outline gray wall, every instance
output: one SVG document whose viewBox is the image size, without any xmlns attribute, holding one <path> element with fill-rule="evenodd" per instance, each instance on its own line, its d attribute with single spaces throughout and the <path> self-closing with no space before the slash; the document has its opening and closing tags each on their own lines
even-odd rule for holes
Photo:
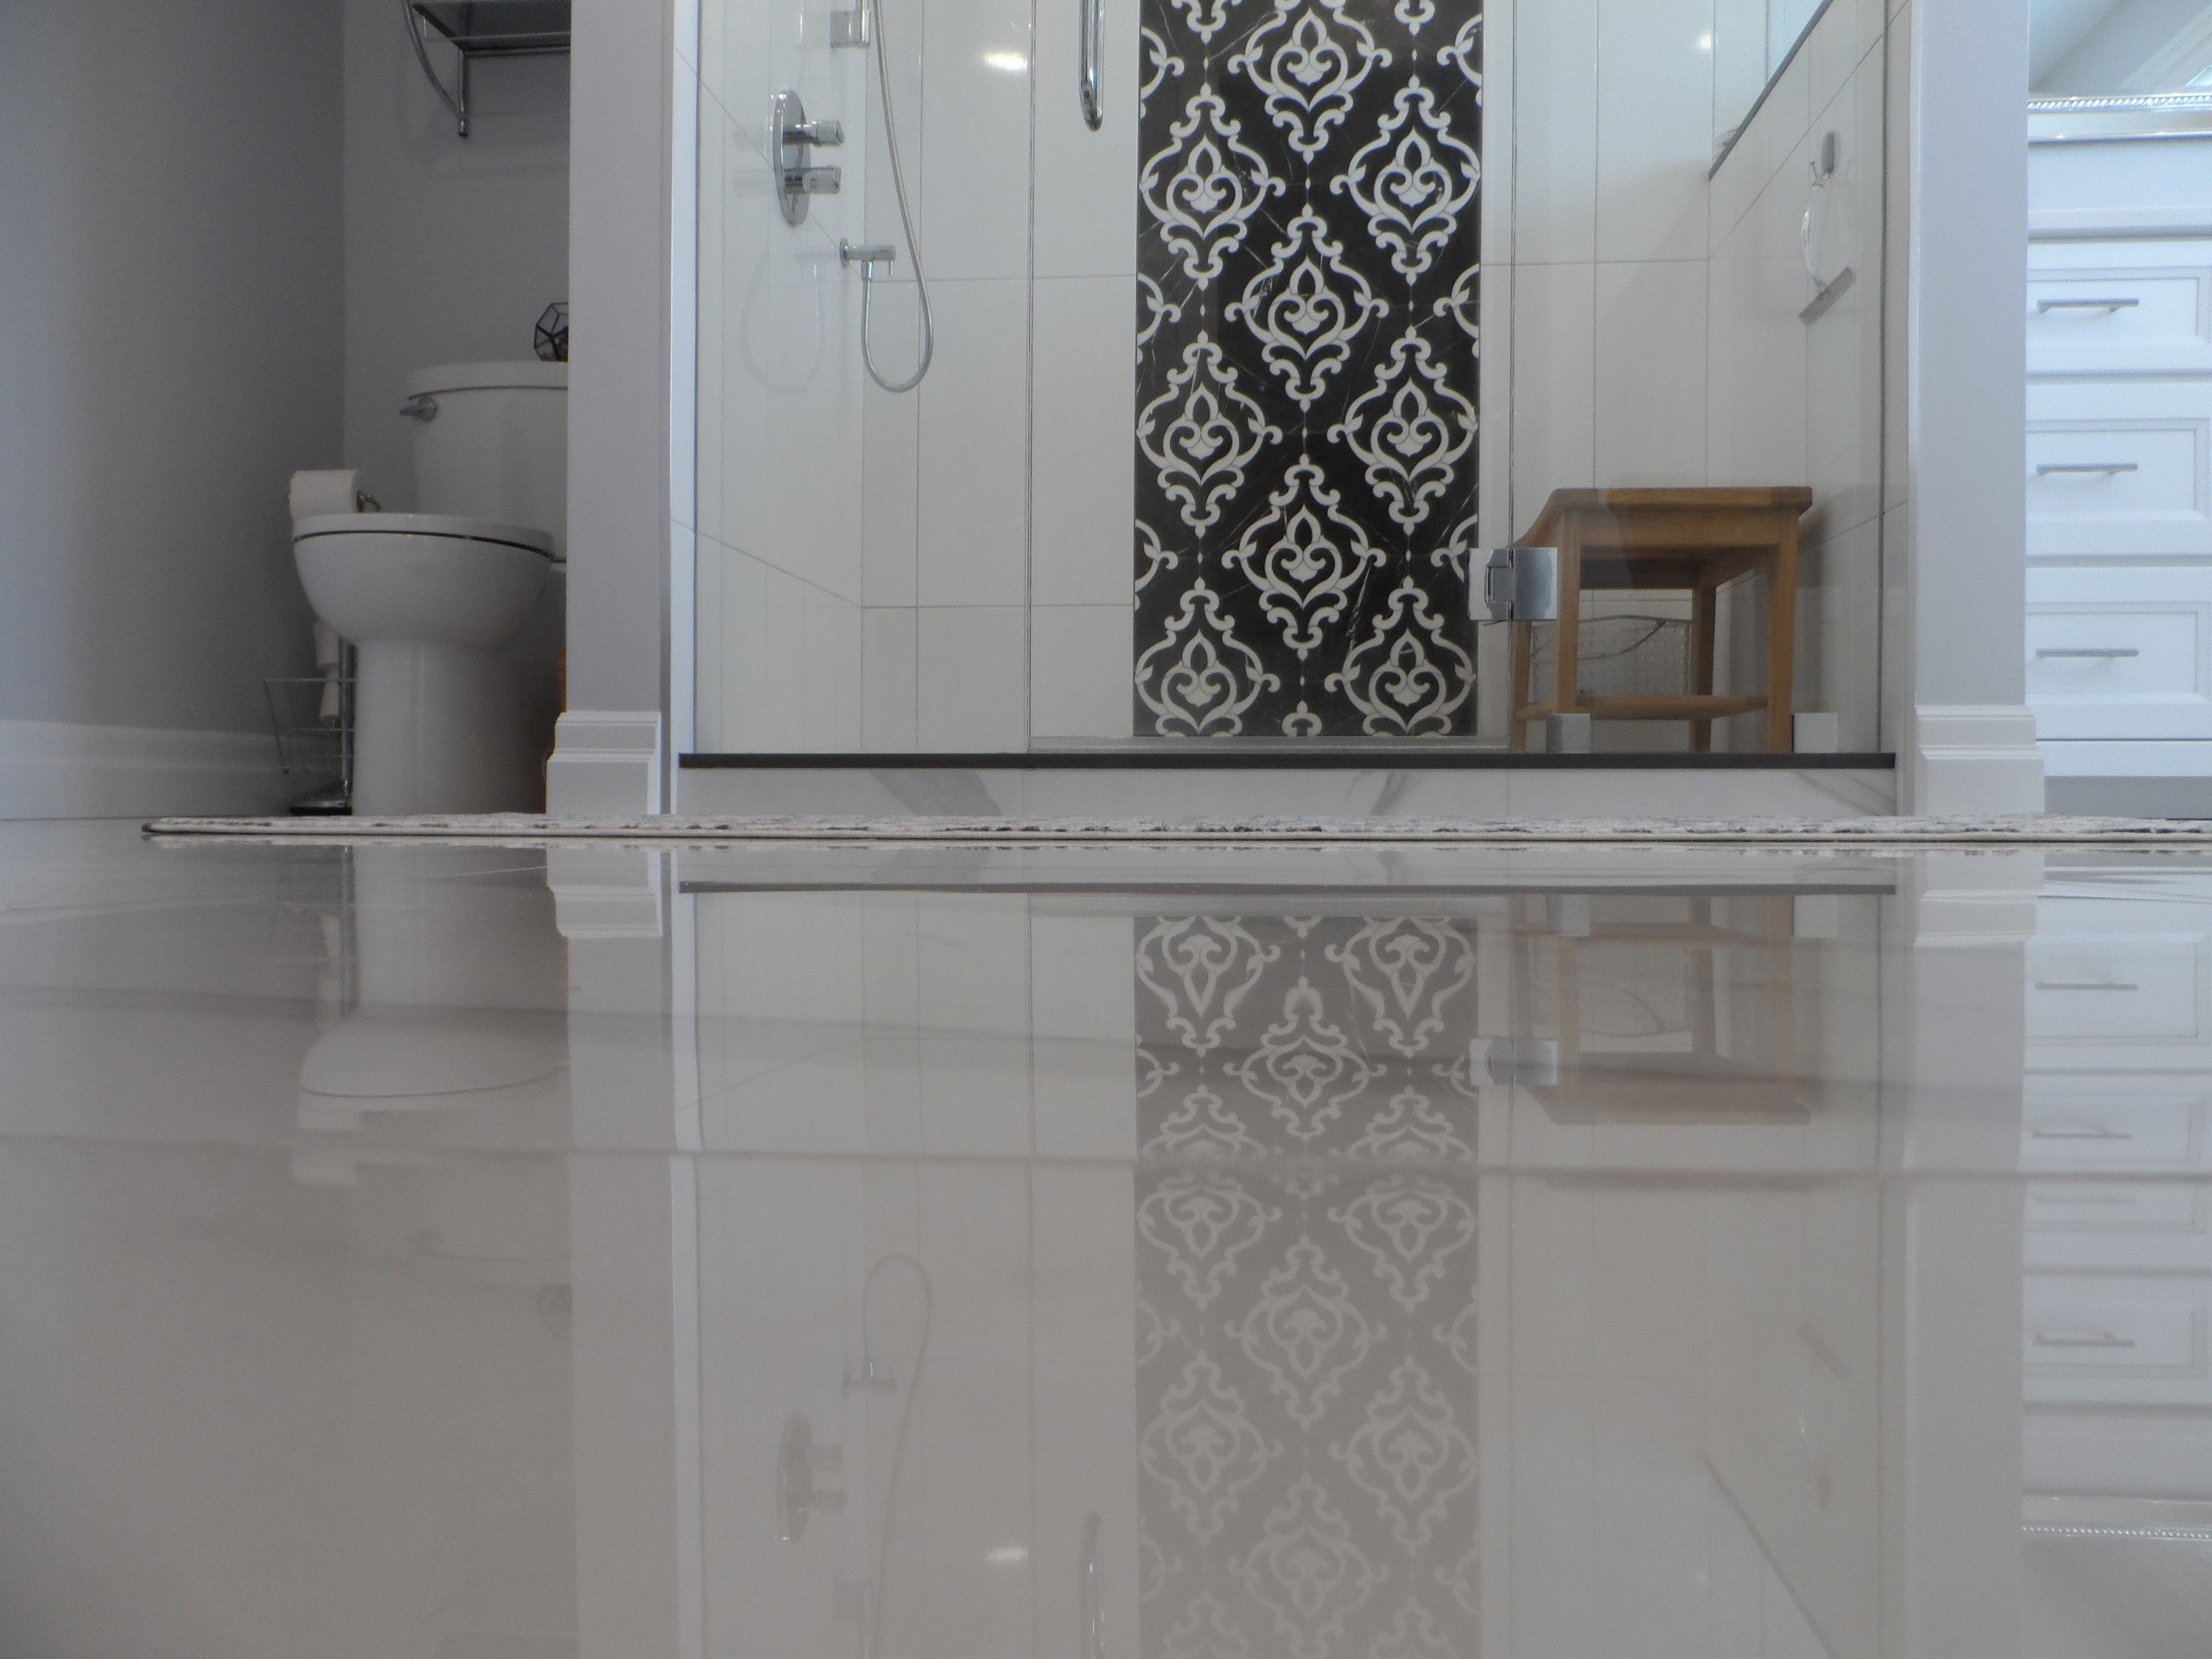
<svg viewBox="0 0 2212 1659">
<path fill-rule="evenodd" d="M 261 677 L 308 670 L 309 613 L 291 566 L 284 481 L 296 467 L 327 464 L 340 443 L 341 332 L 340 10 L 333 0 L 0 0 L 0 719 L 225 731 L 265 730 Z"/>
<path fill-rule="evenodd" d="M 471 136 L 464 141 L 416 64 L 397 0 L 344 0 L 345 406 L 343 454 L 388 510 L 414 506 L 410 424 L 397 415 L 410 370 L 448 362 L 528 359 L 533 324 L 547 303 L 568 297 L 569 60 L 551 57 L 478 66 Z M 452 54 L 433 46 L 433 62 L 442 74 L 452 74 Z"/>
</svg>

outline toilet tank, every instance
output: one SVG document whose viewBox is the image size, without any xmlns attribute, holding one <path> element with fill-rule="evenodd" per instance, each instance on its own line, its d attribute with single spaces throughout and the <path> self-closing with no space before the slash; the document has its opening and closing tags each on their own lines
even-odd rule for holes
<svg viewBox="0 0 2212 1659">
<path fill-rule="evenodd" d="M 545 531 L 554 537 L 556 556 L 565 556 L 567 365 L 532 360 L 445 365 L 416 371 L 406 378 L 407 411 L 418 422 L 414 441 L 417 512 L 495 521 Z"/>
</svg>

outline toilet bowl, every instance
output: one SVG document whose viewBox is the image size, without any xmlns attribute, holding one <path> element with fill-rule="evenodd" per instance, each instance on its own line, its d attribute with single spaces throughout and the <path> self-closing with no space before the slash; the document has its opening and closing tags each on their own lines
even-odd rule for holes
<svg viewBox="0 0 2212 1659">
<path fill-rule="evenodd" d="M 295 520 L 294 549 L 302 581 L 316 616 L 357 648 L 352 810 L 375 816 L 543 810 L 543 766 L 559 708 L 557 664 L 564 607 L 561 568 L 566 510 L 566 365 L 535 362 L 452 364 L 410 374 L 400 416 L 413 421 L 418 513 L 317 513 Z"/>
<path fill-rule="evenodd" d="M 367 815 L 532 810 L 538 805 L 540 758 L 521 677 L 500 649 L 517 635 L 540 601 L 552 574 L 552 538 L 547 532 L 454 516 L 380 513 L 314 516 L 295 524 L 295 555 L 303 585 L 316 614 L 356 646 L 354 810 Z"/>
</svg>

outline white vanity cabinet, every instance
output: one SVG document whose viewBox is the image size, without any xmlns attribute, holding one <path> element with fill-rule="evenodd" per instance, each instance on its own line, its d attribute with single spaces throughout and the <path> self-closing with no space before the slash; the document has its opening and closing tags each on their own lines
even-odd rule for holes
<svg viewBox="0 0 2212 1659">
<path fill-rule="evenodd" d="M 2020 1339 L 2028 1490 L 2165 1499 L 2212 1499 L 2212 1455 L 2186 1414 L 2212 1407 L 2212 1198 L 2198 1178 L 2212 1168 L 2212 909 L 2183 872 L 2160 873 L 2116 869 L 2139 888 L 2133 897 L 2066 888 L 2067 870 L 2053 870 L 2025 955 L 2025 1064 L 2020 1135 L 2024 1279 Z"/>
<path fill-rule="evenodd" d="M 2031 149 L 2031 232 L 2026 285 L 2026 697 L 2036 715 L 2055 810 L 2094 806 L 2100 798 L 2085 783 L 2070 800 L 2065 779 L 2212 779 L 2212 141 L 2164 143 L 2040 144 Z M 2202 180 L 2201 213 L 2174 207 L 2197 188 Z M 2108 797 L 2114 808 L 2141 810 L 2120 792 Z"/>
</svg>

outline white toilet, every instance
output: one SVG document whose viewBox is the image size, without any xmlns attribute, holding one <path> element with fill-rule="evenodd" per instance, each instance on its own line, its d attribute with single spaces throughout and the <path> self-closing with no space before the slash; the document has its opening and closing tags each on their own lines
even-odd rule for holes
<svg viewBox="0 0 2212 1659">
<path fill-rule="evenodd" d="M 543 765 L 557 713 L 557 664 L 566 498 L 566 365 L 534 362 L 449 365 L 410 374 L 404 414 L 420 423 L 413 442 L 419 512 L 319 514 L 296 519 L 293 541 L 299 573 L 316 615 L 357 648 L 353 810 L 363 816 L 543 810 Z"/>
</svg>

